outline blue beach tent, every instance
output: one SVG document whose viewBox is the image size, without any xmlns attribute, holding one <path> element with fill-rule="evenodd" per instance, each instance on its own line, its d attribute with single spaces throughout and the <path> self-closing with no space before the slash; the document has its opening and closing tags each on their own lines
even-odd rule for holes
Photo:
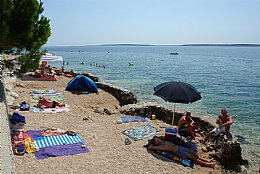
<svg viewBox="0 0 260 174">
<path fill-rule="evenodd" d="M 67 85 L 66 89 L 64 90 L 71 91 L 82 91 L 84 93 L 98 93 L 98 88 L 95 82 L 89 78 L 83 75 L 78 75 L 72 79 Z"/>
</svg>

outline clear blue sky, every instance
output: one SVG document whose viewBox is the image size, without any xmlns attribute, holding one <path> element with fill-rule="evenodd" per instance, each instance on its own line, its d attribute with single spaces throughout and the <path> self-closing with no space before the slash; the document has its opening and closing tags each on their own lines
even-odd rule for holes
<svg viewBox="0 0 260 174">
<path fill-rule="evenodd" d="M 52 34 L 45 46 L 68 45 L 82 45 L 105 44 L 127 43 L 148 44 L 177 44 L 200 43 L 260 43 L 260 0 L 164 0 L 43 0 L 44 12 L 43 14 L 50 19 Z"/>
</svg>

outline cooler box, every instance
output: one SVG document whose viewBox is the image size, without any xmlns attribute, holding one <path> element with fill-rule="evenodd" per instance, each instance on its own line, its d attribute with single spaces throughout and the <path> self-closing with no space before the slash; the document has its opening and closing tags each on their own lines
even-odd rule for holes
<svg viewBox="0 0 260 174">
<path fill-rule="evenodd" d="M 176 135 L 178 131 L 178 129 L 176 128 L 165 128 L 165 140 L 170 141 L 172 140 L 175 135 L 176 137 Z"/>
</svg>

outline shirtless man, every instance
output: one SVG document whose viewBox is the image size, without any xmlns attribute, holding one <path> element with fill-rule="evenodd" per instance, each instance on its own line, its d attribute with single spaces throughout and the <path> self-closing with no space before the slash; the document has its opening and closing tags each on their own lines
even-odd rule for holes
<svg viewBox="0 0 260 174">
<path fill-rule="evenodd" d="M 54 101 L 49 100 L 51 99 L 45 98 L 43 97 L 42 99 L 41 97 L 38 103 L 38 107 L 41 107 L 54 108 L 57 106 L 60 107 L 64 107 L 65 105 L 66 104 L 61 104 L 61 103 Z"/>
<path fill-rule="evenodd" d="M 195 123 L 192 119 L 191 117 L 191 113 L 189 112 L 188 112 L 184 115 L 186 116 L 182 116 L 179 121 L 178 124 L 178 131 L 181 135 L 183 131 L 184 134 L 185 130 L 189 135 L 191 135 L 192 138 L 195 139 Z"/>
<path fill-rule="evenodd" d="M 155 135 L 151 141 L 150 141 L 148 145 L 148 149 L 159 152 L 161 152 L 161 151 L 170 153 L 174 156 L 173 159 L 181 162 L 184 159 L 188 159 L 193 161 L 198 164 L 202 166 L 208 167 L 215 168 L 215 164 L 208 160 L 201 158 L 194 152 L 188 149 L 181 146 L 179 146 L 168 141 L 165 141 L 156 136 Z"/>
<path fill-rule="evenodd" d="M 216 121 L 216 122 L 219 126 L 218 128 L 214 128 L 213 130 L 208 133 L 203 141 L 203 143 L 207 142 L 209 138 L 210 139 L 213 135 L 218 135 L 218 134 L 223 132 L 225 136 L 226 138 L 226 136 L 229 131 L 231 124 L 233 123 L 232 118 L 233 117 L 229 116 L 227 110 L 224 108 L 222 108 L 221 111 L 221 115 L 219 115 L 219 117 Z"/>
</svg>

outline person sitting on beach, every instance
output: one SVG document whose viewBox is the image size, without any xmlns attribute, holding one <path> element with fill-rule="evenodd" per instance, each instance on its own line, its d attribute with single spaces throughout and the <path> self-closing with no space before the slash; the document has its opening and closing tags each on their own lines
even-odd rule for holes
<svg viewBox="0 0 260 174">
<path fill-rule="evenodd" d="M 194 152 L 184 147 L 180 146 L 179 146 L 168 141 L 163 140 L 160 138 L 156 136 L 154 136 L 152 140 L 151 139 L 148 145 L 148 149 L 155 151 L 159 153 L 163 151 L 163 152 L 167 152 L 172 154 L 173 156 L 173 158 L 171 158 L 180 162 L 184 159 L 188 159 L 193 161 L 198 164 L 202 166 L 208 167 L 215 168 L 215 164 L 208 160 L 204 159 L 200 157 Z"/>
<path fill-rule="evenodd" d="M 42 97 L 44 98 L 40 98 L 40 99 L 37 106 L 40 107 L 55 108 L 56 106 L 60 107 L 64 107 L 66 105 L 55 101 L 51 101 L 50 99 L 46 98 Z"/>
<path fill-rule="evenodd" d="M 190 112 L 186 112 L 185 116 L 182 116 L 179 121 L 178 124 L 178 133 L 183 136 L 189 135 L 190 136 L 194 139 L 195 139 L 195 123 L 191 117 L 191 113 Z"/>
<path fill-rule="evenodd" d="M 219 115 L 218 120 L 217 118 L 216 123 L 220 126 L 217 128 L 215 128 L 207 134 L 205 138 L 202 142 L 202 143 L 206 143 L 208 140 L 209 139 L 214 135 L 216 136 L 220 133 L 224 133 L 224 138 L 227 139 L 227 137 L 226 137 L 229 131 L 230 127 L 232 124 L 233 123 L 232 118 L 233 117 L 229 116 L 227 110 L 224 108 L 222 108 L 221 111 L 221 115 Z"/>
<path fill-rule="evenodd" d="M 40 77 L 44 74 L 44 70 L 42 68 L 41 70 L 37 68 L 35 69 L 34 70 L 34 77 Z"/>
</svg>

